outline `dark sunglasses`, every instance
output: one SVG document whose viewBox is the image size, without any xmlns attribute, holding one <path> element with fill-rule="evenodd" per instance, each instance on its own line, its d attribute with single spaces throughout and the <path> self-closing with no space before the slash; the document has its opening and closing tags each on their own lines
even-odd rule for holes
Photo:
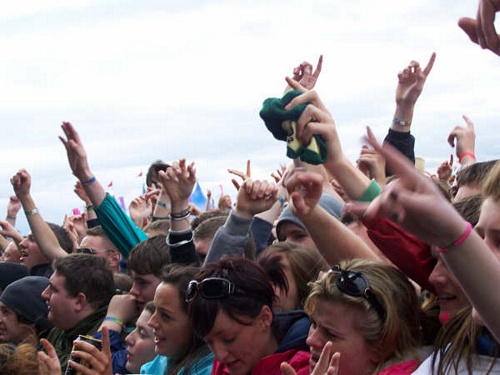
<svg viewBox="0 0 500 375">
<path fill-rule="evenodd" d="M 228 280 L 224 278 L 214 277 L 210 277 L 212 278 L 207 278 L 199 282 L 195 280 L 190 281 L 188 285 L 187 293 L 186 298 L 186 302 L 191 302 L 195 298 L 198 293 L 205 299 L 209 300 L 214 299 L 221 299 L 226 298 L 230 295 L 237 293 L 245 294 L 242 290 L 238 288 Z"/>
<path fill-rule="evenodd" d="M 356 297 L 364 297 L 374 309 L 383 321 L 385 317 L 385 309 L 374 294 L 366 277 L 360 272 L 352 270 L 348 271 L 341 269 L 339 265 L 335 265 L 331 270 L 340 273 L 340 277 L 337 280 L 336 285 L 340 291 L 348 295 Z"/>
<path fill-rule="evenodd" d="M 112 250 L 96 250 L 89 247 L 85 247 L 81 248 L 77 248 L 76 250 L 76 253 L 90 254 L 95 255 L 99 253 L 106 253 L 114 251 Z"/>
</svg>

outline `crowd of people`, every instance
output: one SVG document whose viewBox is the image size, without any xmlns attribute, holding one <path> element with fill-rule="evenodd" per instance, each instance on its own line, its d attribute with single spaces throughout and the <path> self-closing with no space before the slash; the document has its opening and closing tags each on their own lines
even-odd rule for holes
<svg viewBox="0 0 500 375">
<path fill-rule="evenodd" d="M 460 166 L 453 169 L 453 159 L 444 161 L 434 174 L 415 168 L 414 137 L 411 132 L 414 109 L 437 58 L 434 52 L 423 68 L 414 60 L 398 74 L 395 113 L 382 146 L 369 129 L 356 164 L 346 158 L 333 117 L 314 88 L 323 67 L 322 56 L 315 67 L 306 61 L 295 68 L 282 97 L 265 99 L 260 115 L 267 128 L 277 140 L 286 141 L 290 164 L 277 169 L 267 181 L 252 178 L 250 160 L 245 171 L 230 170 L 237 193 L 234 205 L 229 196 L 220 197 L 217 210 L 210 207 L 211 193 L 207 192 L 207 207 L 196 207 L 189 201 L 196 183 L 196 164 L 183 158 L 166 163 L 161 160 L 152 163 L 147 174 L 147 192 L 131 201 L 128 212 L 108 193 L 92 171 L 83 141 L 74 125 L 64 121 L 60 138 L 76 181 L 74 192 L 87 206 L 84 213 L 67 217 L 59 225 L 45 221 L 31 193 L 31 174 L 22 168 L 11 179 L 14 194 L 8 202 L 6 220 L 0 220 L 0 373 L 57 375 L 62 373 L 180 375 L 312 374 L 317 375 L 500 374 L 500 294 L 493 288 L 500 275 L 500 160 L 478 161 L 475 155 L 474 123 L 464 115 L 465 125 L 452 128 L 447 142 L 454 147 Z M 500 56 L 500 39 L 492 25 L 500 4 L 498 0 L 480 0 L 477 18 L 463 18 L 458 23 L 474 42 Z M 31 231 L 25 238 L 16 229 L 16 217 L 23 210 Z"/>
</svg>

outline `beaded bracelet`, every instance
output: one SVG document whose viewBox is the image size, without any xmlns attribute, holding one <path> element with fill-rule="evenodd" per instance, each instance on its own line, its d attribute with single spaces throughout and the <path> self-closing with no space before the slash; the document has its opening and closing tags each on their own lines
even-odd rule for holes
<svg viewBox="0 0 500 375">
<path fill-rule="evenodd" d="M 460 246 L 470 235 L 472 231 L 472 224 L 468 222 L 466 222 L 466 229 L 462 235 L 456 240 L 449 245 L 442 248 L 437 247 L 437 251 L 441 253 L 445 253 L 449 251 L 450 249 L 451 248 Z"/>
</svg>

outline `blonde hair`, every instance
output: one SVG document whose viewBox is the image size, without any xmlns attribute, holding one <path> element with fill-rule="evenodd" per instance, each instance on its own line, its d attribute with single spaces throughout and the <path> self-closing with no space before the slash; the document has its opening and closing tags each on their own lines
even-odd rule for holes
<svg viewBox="0 0 500 375">
<path fill-rule="evenodd" d="M 421 316 L 420 301 L 413 286 L 402 272 L 394 267 L 383 262 L 356 259 L 340 262 L 341 270 L 361 272 L 369 282 L 371 291 L 382 306 L 385 313 L 383 317 L 377 312 L 365 297 L 351 296 L 341 291 L 336 284 L 341 274 L 334 271 L 329 271 L 319 280 L 311 284 L 312 288 L 305 304 L 305 309 L 310 316 L 315 309 L 317 300 L 346 304 L 362 313 L 357 327 L 368 345 L 379 360 L 375 373 L 379 371 L 390 362 L 396 363 L 409 360 L 409 358 L 419 359 L 418 353 L 421 343 L 420 320 Z"/>
<path fill-rule="evenodd" d="M 497 161 L 486 178 L 482 185 L 483 196 L 486 198 L 491 198 L 495 201 L 500 201 L 500 161 Z"/>
</svg>

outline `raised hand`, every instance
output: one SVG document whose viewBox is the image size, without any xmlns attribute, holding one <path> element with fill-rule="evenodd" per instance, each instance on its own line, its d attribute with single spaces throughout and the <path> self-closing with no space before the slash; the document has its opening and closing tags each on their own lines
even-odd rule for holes
<svg viewBox="0 0 500 375">
<path fill-rule="evenodd" d="M 136 224 L 139 228 L 143 228 L 147 223 L 153 212 L 153 205 L 151 201 L 147 199 L 145 195 L 141 195 L 132 200 L 129 205 L 129 214 L 131 218 Z"/>
<path fill-rule="evenodd" d="M 91 205 L 92 202 L 91 201 L 84 189 L 81 182 L 79 181 L 78 180 L 75 184 L 74 189 L 75 194 L 83 201 L 85 202 L 86 206 Z"/>
<path fill-rule="evenodd" d="M 15 192 L 16 196 L 22 201 L 26 196 L 30 195 L 31 181 L 31 177 L 25 169 L 20 169 L 10 180 Z"/>
<path fill-rule="evenodd" d="M 465 224 L 462 218 L 448 201 L 444 197 L 430 179 L 417 171 L 408 159 L 401 157 L 400 153 L 387 143 L 382 148 L 369 128 L 367 141 L 384 156 L 389 167 L 399 178 L 387 186 L 382 192 L 368 207 L 354 203 L 348 203 L 345 208 L 346 211 L 365 216 L 368 219 L 376 216 L 387 217 L 396 222 L 404 228 L 424 241 L 444 248 L 461 236 L 465 229 Z"/>
<path fill-rule="evenodd" d="M 318 203 L 322 193 L 324 179 L 320 174 L 309 172 L 301 168 L 295 168 L 286 179 L 286 185 L 289 195 L 289 200 L 292 204 L 291 207 L 293 212 L 297 217 L 302 218 L 306 217 L 314 209 Z"/>
<path fill-rule="evenodd" d="M 450 159 L 449 161 L 447 160 L 441 163 L 437 170 L 437 175 L 439 180 L 448 183 L 452 175 L 453 169 L 453 155 L 450 155 Z"/>
<path fill-rule="evenodd" d="M 41 338 L 40 343 L 45 351 L 38 351 L 39 375 L 61 375 L 61 369 L 59 359 L 55 349 L 49 341 L 45 338 Z"/>
<path fill-rule="evenodd" d="M 293 79 L 298 82 L 302 85 L 304 89 L 309 90 L 313 89 L 321 72 L 323 60 L 323 55 L 320 55 L 316 68 L 313 73 L 313 67 L 310 63 L 305 61 L 298 66 L 293 70 Z"/>
<path fill-rule="evenodd" d="M 494 23 L 496 12 L 500 11 L 500 0 L 479 0 L 478 9 L 476 19 L 466 17 L 459 20 L 458 24 L 469 37 L 472 42 L 480 45 L 482 49 L 487 49 L 500 56 L 500 36 L 496 31 Z"/>
<path fill-rule="evenodd" d="M 340 356 L 341 358 L 341 353 L 338 352 L 332 353 L 332 342 L 330 341 L 325 344 L 322 350 L 320 357 L 313 370 L 310 375 L 338 375 Z M 287 363 L 283 362 L 280 367 L 283 375 L 296 375 L 296 371 Z"/>
<path fill-rule="evenodd" d="M 436 54 L 433 52 L 425 68 L 422 70 L 419 63 L 416 61 L 412 60 L 407 67 L 398 73 L 398 85 L 397 85 L 395 98 L 398 106 L 414 106 L 423 89 L 426 80 L 435 62 Z"/>
<path fill-rule="evenodd" d="M 7 216 L 14 219 L 21 208 L 22 205 L 19 199 L 15 196 L 11 196 L 8 203 L 7 208 Z"/>
<path fill-rule="evenodd" d="M 278 190 L 275 184 L 264 180 L 253 180 L 248 177 L 239 187 L 235 209 L 235 214 L 243 217 L 250 218 L 259 213 L 269 210 L 277 200 L 277 196 Z"/>
<path fill-rule="evenodd" d="M 380 186 L 385 186 L 385 161 L 381 154 L 375 150 L 371 149 L 364 145 L 361 150 L 361 152 L 357 164 L 358 168 L 366 175 L 370 178 L 375 179 Z"/>
<path fill-rule="evenodd" d="M 251 161 L 247 160 L 246 168 L 246 172 L 243 172 L 238 170 L 232 169 L 228 169 L 228 173 L 238 176 L 242 181 L 243 182 L 250 178 L 251 178 Z M 236 189 L 239 190 L 240 188 L 240 183 L 235 179 L 231 180 Z"/>
<path fill-rule="evenodd" d="M 467 116 L 463 115 L 463 118 L 466 124 L 465 127 L 461 126 L 456 126 L 450 133 L 448 137 L 448 142 L 450 146 L 456 148 L 456 155 L 460 163 L 471 162 L 475 162 L 475 137 L 474 124 Z"/>
<path fill-rule="evenodd" d="M 75 177 L 76 177 L 81 181 L 87 181 L 94 176 L 93 175 L 89 166 L 85 149 L 77 131 L 75 129 L 71 123 L 67 122 L 63 122 L 61 126 L 62 129 L 65 134 L 66 138 L 59 136 L 59 138 L 63 144 L 65 146 L 70 167 Z"/>
<path fill-rule="evenodd" d="M 172 212 L 175 213 L 174 206 L 180 202 L 185 203 L 185 207 L 179 208 L 183 210 L 187 208 L 187 202 L 193 190 L 196 180 L 196 170 L 194 164 L 194 162 L 188 165 L 185 159 L 181 159 L 172 163 L 172 166 L 165 171 L 160 171 L 159 174 L 163 187 L 170 197 L 172 206 Z"/>
</svg>

